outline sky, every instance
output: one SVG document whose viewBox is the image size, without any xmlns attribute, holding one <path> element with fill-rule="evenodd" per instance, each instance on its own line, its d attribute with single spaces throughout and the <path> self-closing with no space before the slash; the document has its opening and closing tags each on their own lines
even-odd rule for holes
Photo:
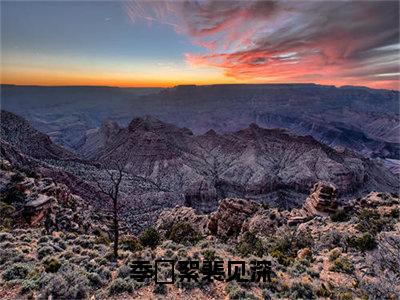
<svg viewBox="0 0 400 300">
<path fill-rule="evenodd" d="M 118 86 L 172 86 L 181 84 L 256 83 L 300 83 L 311 82 L 338 86 L 347 85 L 361 85 L 377 88 L 400 89 L 399 1 L 193 1 L 1 1 L 1 83 L 33 85 L 95 85 Z"/>
</svg>

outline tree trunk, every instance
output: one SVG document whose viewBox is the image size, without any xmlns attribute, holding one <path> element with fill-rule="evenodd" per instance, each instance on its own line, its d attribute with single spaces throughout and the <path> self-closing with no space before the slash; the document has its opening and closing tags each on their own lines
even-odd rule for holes
<svg viewBox="0 0 400 300">
<path fill-rule="evenodd" d="M 117 261 L 118 257 L 118 252 L 119 234 L 119 227 L 118 216 L 117 203 L 117 199 L 114 199 L 114 209 L 113 207 L 114 213 L 113 219 L 114 231 L 114 241 L 113 250 L 114 260 Z"/>
</svg>

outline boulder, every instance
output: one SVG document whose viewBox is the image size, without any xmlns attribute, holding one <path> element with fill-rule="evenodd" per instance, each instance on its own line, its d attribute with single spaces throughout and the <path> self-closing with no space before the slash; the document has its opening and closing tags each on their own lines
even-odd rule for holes
<svg viewBox="0 0 400 300">
<path fill-rule="evenodd" d="M 256 233 L 263 236 L 270 236 L 276 233 L 277 229 L 285 223 L 286 223 L 286 220 L 277 209 L 270 209 L 268 210 L 264 210 L 256 212 L 255 214 L 244 222 L 242 226 L 242 233 L 249 231 Z"/>
<path fill-rule="evenodd" d="M 208 224 L 208 228 L 211 234 L 216 235 L 214 236 L 229 238 L 238 236 L 242 229 L 244 222 L 254 216 L 256 212 L 263 209 L 261 204 L 251 201 L 240 199 L 222 199 L 219 204 L 218 210 L 210 215 L 210 220 Z"/>
<path fill-rule="evenodd" d="M 208 215 L 200 215 L 196 213 L 195 209 L 189 207 L 179 206 L 176 207 L 162 212 L 159 217 L 155 224 L 155 228 L 165 235 L 166 232 L 173 226 L 178 223 L 190 223 L 195 230 L 203 234 L 207 234 L 208 232 L 207 226 L 208 222 Z"/>
</svg>

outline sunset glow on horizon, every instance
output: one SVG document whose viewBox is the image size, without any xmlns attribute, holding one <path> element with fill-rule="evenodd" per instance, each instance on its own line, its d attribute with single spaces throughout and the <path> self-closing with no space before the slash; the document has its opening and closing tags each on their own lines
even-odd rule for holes
<svg viewBox="0 0 400 300">
<path fill-rule="evenodd" d="M 316 1 L 177 1 L 169 2 L 111 1 L 94 2 L 74 1 L 30 1 L 2 1 L 1 9 L 1 83 L 25 85 L 93 85 L 127 87 L 169 87 L 182 84 L 259 83 L 313 83 L 339 86 L 352 85 L 400 90 L 399 50 L 399 1 L 387 1 L 322 2 Z"/>
</svg>

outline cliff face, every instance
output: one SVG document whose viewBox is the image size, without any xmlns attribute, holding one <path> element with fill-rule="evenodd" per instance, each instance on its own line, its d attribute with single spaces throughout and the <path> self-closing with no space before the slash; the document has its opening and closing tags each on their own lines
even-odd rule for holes
<svg viewBox="0 0 400 300">
<path fill-rule="evenodd" d="M 142 119 L 134 119 L 128 127 L 115 130 L 104 139 L 101 131 L 91 139 L 104 142 L 91 148 L 89 144 L 84 144 L 82 149 L 86 149 L 92 159 L 107 164 L 124 161 L 128 173 L 135 174 L 157 186 L 158 190 L 182 194 L 185 203 L 203 212 L 209 212 L 215 209 L 219 199 L 227 197 L 243 197 L 256 200 L 263 199 L 266 195 L 282 191 L 305 194 L 318 181 L 322 180 L 333 183 L 342 195 L 351 194 L 365 190 L 395 191 L 398 185 L 394 176 L 380 164 L 347 150 L 337 151 L 315 140 L 309 136 L 297 136 L 280 129 L 264 129 L 253 123 L 248 128 L 233 133 L 219 134 L 212 130 L 202 135 L 193 135 L 191 131 L 149 117 Z"/>
<path fill-rule="evenodd" d="M 24 119 L 7 111 L 1 110 L 0 113 L 0 138 L 4 141 L 12 145 L 21 151 L 22 153 L 38 159 L 78 159 L 75 155 L 52 142 L 48 136 L 36 130 Z"/>
</svg>

